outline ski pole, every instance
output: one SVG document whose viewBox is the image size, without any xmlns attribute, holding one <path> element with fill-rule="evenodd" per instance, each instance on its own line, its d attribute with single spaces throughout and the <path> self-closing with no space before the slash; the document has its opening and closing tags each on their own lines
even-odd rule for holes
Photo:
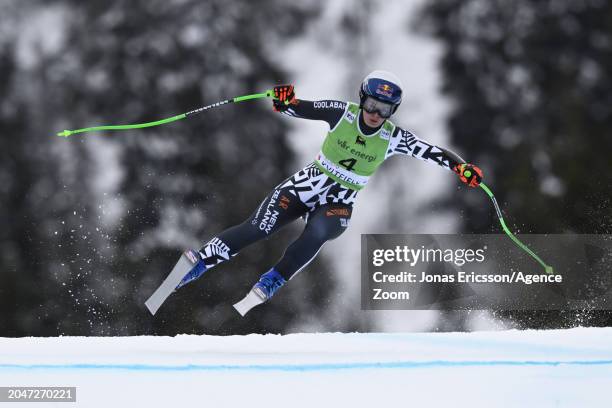
<svg viewBox="0 0 612 408">
<path fill-rule="evenodd" d="M 137 124 L 115 125 L 108 125 L 91 127 L 72 130 L 65 130 L 62 132 L 57 133 L 57 136 L 63 137 L 67 137 L 74 134 L 104 130 L 122 130 L 137 129 L 157 126 L 177 121 L 198 113 L 230 103 L 236 103 L 249 100 L 271 97 L 274 97 L 274 90 L 268 90 L 264 92 L 236 97 L 211 104 L 179 115 L 155 121 Z"/>
<path fill-rule="evenodd" d="M 494 205 L 499 221 L 505 233 L 513 240 L 515 244 L 526 252 L 531 256 L 544 267 L 546 273 L 553 273 L 553 267 L 547 264 L 537 255 L 518 239 L 509 229 L 506 225 L 502 215 L 501 211 L 495 198 L 492 192 L 484 183 L 480 183 L 480 187 L 485 191 L 492 201 Z"/>
</svg>

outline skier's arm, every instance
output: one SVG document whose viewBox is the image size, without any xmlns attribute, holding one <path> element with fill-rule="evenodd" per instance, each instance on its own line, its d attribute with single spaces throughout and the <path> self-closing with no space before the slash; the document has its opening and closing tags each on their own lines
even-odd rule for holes
<svg viewBox="0 0 612 408">
<path fill-rule="evenodd" d="M 472 187 L 477 187 L 482 178 L 482 171 L 476 166 L 468 163 L 457 154 L 450 150 L 442 147 L 431 144 L 419 138 L 410 132 L 398 127 L 395 131 L 392 140 L 393 145 L 391 154 L 401 154 L 408 155 L 428 162 L 437 164 L 446 169 L 455 172 L 459 177 L 461 181 Z"/>
<path fill-rule="evenodd" d="M 274 110 L 289 116 L 312 120 L 321 120 L 327 122 L 331 129 L 335 126 L 343 116 L 346 106 L 345 102 L 333 100 L 326 100 L 312 101 L 297 99 L 292 86 L 288 85 L 274 87 L 275 95 L 279 96 L 273 100 L 273 106 Z"/>
<path fill-rule="evenodd" d="M 440 165 L 446 169 L 451 170 L 456 166 L 466 162 L 459 155 L 447 149 L 439 147 L 419 138 L 411 132 L 397 127 L 394 133 L 391 141 L 392 145 L 392 150 L 391 154 L 397 154 L 408 155 L 422 160 Z"/>
</svg>

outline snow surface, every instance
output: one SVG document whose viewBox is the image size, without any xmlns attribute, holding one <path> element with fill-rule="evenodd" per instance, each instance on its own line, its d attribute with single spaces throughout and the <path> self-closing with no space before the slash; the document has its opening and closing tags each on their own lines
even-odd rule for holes
<svg viewBox="0 0 612 408">
<path fill-rule="evenodd" d="M 68 406 L 97 407 L 117 406 L 180 407 L 284 406 L 291 407 L 342 406 L 370 407 L 393 403 L 403 406 L 508 407 L 593 407 L 610 406 L 612 399 L 608 388 L 612 383 L 612 328 L 576 328 L 571 330 L 474 332 L 470 333 L 331 334 L 256 335 L 221 337 L 207 336 L 86 338 L 80 337 L 0 339 L 0 386 L 77 386 L 77 403 Z M 66 403 L 39 403 L 34 406 L 66 406 Z"/>
</svg>

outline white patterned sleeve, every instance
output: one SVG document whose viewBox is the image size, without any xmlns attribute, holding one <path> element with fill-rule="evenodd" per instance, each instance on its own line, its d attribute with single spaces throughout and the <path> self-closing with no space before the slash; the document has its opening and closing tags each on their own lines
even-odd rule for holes
<svg viewBox="0 0 612 408">
<path fill-rule="evenodd" d="M 458 155 L 447 149 L 434 145 L 423 140 L 407 130 L 397 127 L 394 132 L 390 140 L 389 148 L 387 152 L 387 157 L 398 154 L 411 156 L 428 162 L 437 164 L 451 171 L 455 165 L 466 162 Z"/>
</svg>

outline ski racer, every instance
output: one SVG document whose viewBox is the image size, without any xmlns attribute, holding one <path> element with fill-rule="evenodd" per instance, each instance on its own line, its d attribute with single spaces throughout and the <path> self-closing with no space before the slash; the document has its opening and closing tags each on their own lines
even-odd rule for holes
<svg viewBox="0 0 612 408">
<path fill-rule="evenodd" d="M 288 246 L 280 260 L 264 273 L 245 298 L 234 307 L 243 315 L 254 306 L 268 300 L 286 283 L 313 260 L 325 243 L 338 237 L 347 229 L 355 201 L 371 176 L 384 161 L 394 155 L 411 156 L 440 166 L 456 173 L 461 181 L 471 187 L 479 186 L 483 173 L 477 166 L 467 163 L 456 154 L 444 148 L 430 144 L 389 120 L 401 104 L 403 89 L 399 78 L 390 72 L 375 70 L 365 77 L 359 91 L 359 104 L 334 100 L 307 101 L 296 98 L 293 85 L 283 85 L 274 87 L 273 109 L 289 117 L 326 121 L 330 129 L 315 160 L 276 186 L 245 221 L 227 229 L 212 238 L 198 250 L 186 250 L 182 256 L 189 260 L 191 268 L 178 285 L 177 289 L 193 281 L 218 264 L 229 260 L 247 246 L 271 235 L 289 223 L 301 217 L 305 218 L 306 224 L 300 236 Z"/>
</svg>

